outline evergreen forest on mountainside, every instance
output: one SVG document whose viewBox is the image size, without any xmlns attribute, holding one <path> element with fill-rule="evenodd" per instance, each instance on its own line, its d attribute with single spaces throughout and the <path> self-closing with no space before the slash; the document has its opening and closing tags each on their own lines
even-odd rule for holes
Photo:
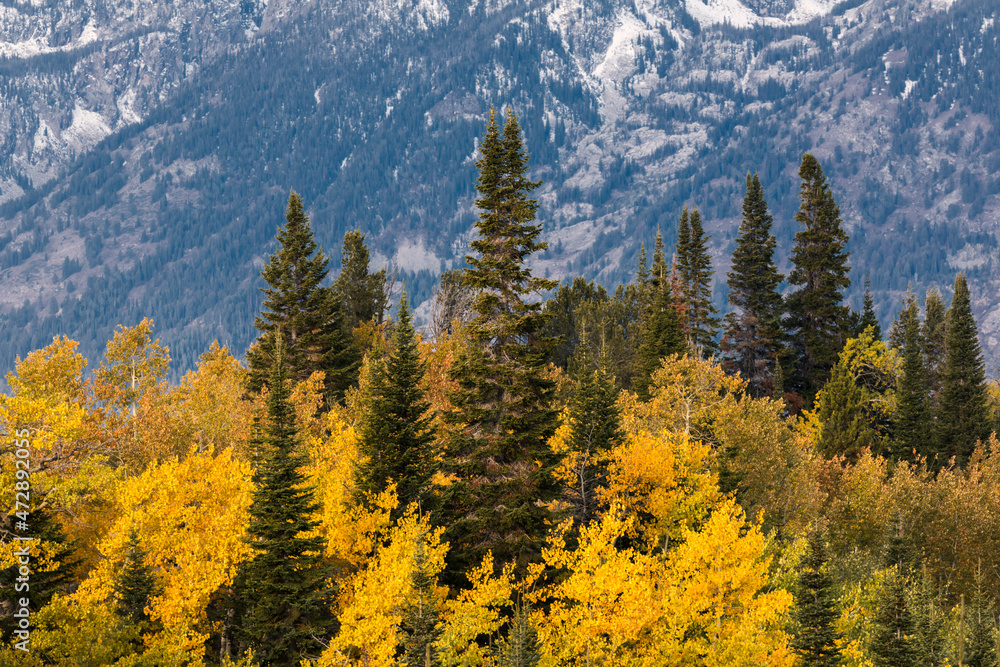
<svg viewBox="0 0 1000 667">
<path fill-rule="evenodd" d="M 510 105 L 490 112 L 475 161 L 478 214 L 464 268 L 441 274 L 428 327 L 417 331 L 407 283 L 385 270 L 374 271 L 364 229 L 344 234 L 341 273 L 331 281 L 330 258 L 316 241 L 303 196 L 291 191 L 273 251 L 264 262 L 261 308 L 251 313 L 257 337 L 246 353 L 213 343 L 179 382 L 170 381 L 171 353 L 149 319 L 116 329 L 99 359 L 85 359 L 76 341 L 61 335 L 17 361 L 0 401 L 3 519 L 0 526 L 0 666 L 546 666 L 997 666 L 1000 577 L 1000 383 L 987 379 L 967 275 L 921 294 L 908 290 L 885 331 L 874 309 L 878 288 L 866 280 L 860 309 L 844 304 L 856 266 L 837 196 L 815 154 L 799 155 L 795 246 L 780 257 L 764 177 L 749 172 L 722 304 L 701 208 L 681 207 L 668 238 L 658 231 L 641 247 L 633 275 L 611 290 L 581 277 L 561 283 L 533 274 L 527 260 L 546 249 L 522 127 Z"/>
</svg>

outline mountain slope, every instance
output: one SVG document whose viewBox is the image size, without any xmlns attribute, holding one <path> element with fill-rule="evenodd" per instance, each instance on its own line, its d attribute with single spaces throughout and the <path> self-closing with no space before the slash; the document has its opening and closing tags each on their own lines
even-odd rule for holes
<svg viewBox="0 0 1000 667">
<path fill-rule="evenodd" d="M 995 10 L 987 0 L 830 1 L 818 0 L 690 0 L 503 2 L 439 0 L 317 3 L 217 4 L 217 15 L 181 36 L 200 4 L 135 2 L 134 21 L 117 34 L 101 33 L 97 5 L 115 10 L 114 3 L 80 3 L 93 13 L 36 20 L 26 14 L 12 44 L 49 34 L 47 45 L 76 45 L 58 73 L 16 76 L 2 97 L 8 124 L 0 230 L 0 316 L 8 336 L 0 357 L 10 360 L 64 332 L 81 340 L 85 352 L 94 356 L 114 325 L 152 316 L 182 370 L 216 337 L 240 351 L 252 340 L 261 268 L 290 188 L 300 191 L 310 209 L 319 240 L 335 258 L 345 230 L 362 228 L 378 258 L 398 261 L 415 303 L 428 298 L 439 271 L 462 261 L 473 219 L 474 150 L 489 104 L 512 102 L 521 116 L 536 175 L 543 179 L 540 216 L 553 247 L 535 262 L 537 271 L 555 277 L 583 274 L 606 283 L 629 278 L 640 241 L 650 242 L 658 227 L 669 240 L 684 202 L 702 206 L 717 258 L 717 301 L 725 300 L 724 274 L 733 243 L 745 173 L 759 170 L 776 218 L 780 249 L 787 254 L 794 236 L 798 161 L 805 150 L 815 152 L 828 171 L 849 229 L 855 282 L 870 274 L 885 319 L 907 286 L 950 285 L 955 270 L 969 271 L 988 350 L 1000 353 L 995 224 L 1000 214 L 996 104 L 1000 67 Z M 27 71 L 37 56 L 5 61 L 6 71 Z M 89 25 L 105 37 L 81 45 Z M 45 121 L 45 103 L 60 110 L 58 120 Z M 75 26 L 56 40 L 56 25 Z"/>
</svg>

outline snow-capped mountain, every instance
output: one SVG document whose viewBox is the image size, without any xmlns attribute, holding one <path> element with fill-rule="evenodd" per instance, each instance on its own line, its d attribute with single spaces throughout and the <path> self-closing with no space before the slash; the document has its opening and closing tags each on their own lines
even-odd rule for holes
<svg viewBox="0 0 1000 667">
<path fill-rule="evenodd" d="M 152 0 L 4 1 L 0 7 L 0 201 L 0 314 L 11 337 L 0 353 L 9 360 L 65 331 L 93 355 L 115 324 L 150 315 L 183 369 L 216 336 L 239 352 L 252 338 L 261 267 L 291 187 L 305 196 L 321 242 L 335 258 L 345 229 L 364 229 L 377 259 L 397 261 L 417 303 L 429 296 L 438 272 L 462 261 L 473 219 L 474 150 L 490 103 L 512 103 L 521 117 L 536 174 L 545 181 L 537 193 L 550 250 L 534 260 L 537 271 L 557 278 L 580 274 L 608 283 L 629 277 L 638 248 L 660 229 L 669 242 L 682 204 L 700 205 L 713 237 L 720 303 L 747 170 L 760 172 L 774 212 L 783 255 L 793 244 L 797 164 L 805 150 L 817 154 L 826 169 L 850 231 L 855 284 L 870 274 L 882 317 L 888 318 L 906 287 L 949 286 L 956 270 L 970 274 L 984 338 L 994 357 L 1000 352 L 1000 276 L 994 255 L 1000 204 L 998 8 L 990 0 L 394 0 L 156 2 Z"/>
</svg>

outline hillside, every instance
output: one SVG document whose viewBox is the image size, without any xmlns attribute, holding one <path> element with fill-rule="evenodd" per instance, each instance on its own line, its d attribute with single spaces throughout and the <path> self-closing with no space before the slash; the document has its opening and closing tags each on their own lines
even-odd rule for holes
<svg viewBox="0 0 1000 667">
<path fill-rule="evenodd" d="M 81 341 L 83 354 L 93 358 L 116 324 L 152 316 L 180 371 L 188 368 L 214 337 L 240 351 L 252 340 L 261 268 L 291 188 L 303 194 L 324 248 L 336 258 L 344 231 L 361 228 L 379 261 L 395 260 L 416 304 L 428 298 L 440 271 L 462 261 L 473 216 L 474 153 L 490 102 L 514 104 L 522 120 L 537 179 L 549 251 L 536 261 L 538 273 L 556 278 L 584 275 L 610 285 L 632 272 L 640 242 L 650 243 L 658 227 L 669 240 L 682 204 L 700 205 L 713 239 L 719 304 L 746 172 L 758 170 L 775 214 L 780 257 L 786 258 L 794 236 L 798 161 L 805 150 L 817 154 L 829 174 L 850 234 L 855 288 L 870 274 L 879 316 L 888 321 L 906 287 L 948 286 L 959 269 L 969 274 L 984 344 L 992 360 L 1000 354 L 995 222 L 1000 214 L 997 94 L 1000 89 L 997 11 L 987 0 L 812 1 L 508 2 L 451 1 L 214 3 L 209 16 L 200 2 L 87 2 L 70 9 L 59 3 L 4 2 L 2 115 L 4 129 L 0 221 L 0 301 L 5 365 L 63 332 Z"/>
</svg>

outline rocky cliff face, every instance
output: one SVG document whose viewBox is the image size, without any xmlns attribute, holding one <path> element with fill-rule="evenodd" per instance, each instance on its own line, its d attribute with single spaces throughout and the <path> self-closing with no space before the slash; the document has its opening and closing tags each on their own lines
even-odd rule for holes
<svg viewBox="0 0 1000 667">
<path fill-rule="evenodd" d="M 0 19 L 0 222 L 0 316 L 11 335 L 0 351 L 6 362 L 62 332 L 75 336 L 92 356 L 116 323 L 151 315 L 182 369 L 216 336 L 241 351 L 251 338 L 260 268 L 291 187 L 304 195 L 323 245 L 336 257 L 344 230 L 361 227 L 379 259 L 397 261 L 416 302 L 429 296 L 438 271 L 461 262 L 473 218 L 474 149 L 490 102 L 514 104 L 522 119 L 536 172 L 546 182 L 538 192 L 550 250 L 536 259 L 536 269 L 555 278 L 580 274 L 606 282 L 628 278 L 640 243 L 660 229 L 669 240 L 682 204 L 700 205 L 713 235 L 720 303 L 746 172 L 759 170 L 774 211 L 783 253 L 793 244 L 797 164 L 803 152 L 814 151 L 826 168 L 851 233 L 855 282 L 870 274 L 882 317 L 889 318 L 903 289 L 950 284 L 956 270 L 970 273 L 985 340 L 995 356 L 1000 350 L 1000 298 L 996 290 L 996 223 L 1000 215 L 997 93 L 1000 88 L 997 10 L 989 0 L 624 0 L 524 2 L 477 0 L 163 2 L 123 0 L 25 3 L 6 1 Z"/>
</svg>

